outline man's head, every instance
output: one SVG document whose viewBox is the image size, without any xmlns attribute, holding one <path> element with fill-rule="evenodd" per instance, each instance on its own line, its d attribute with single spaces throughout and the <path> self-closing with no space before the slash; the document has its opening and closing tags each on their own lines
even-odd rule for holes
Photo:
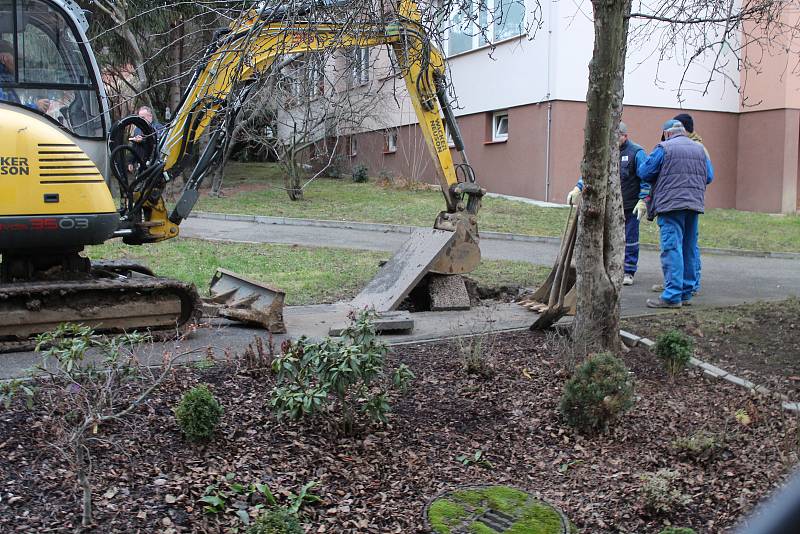
<svg viewBox="0 0 800 534">
<path fill-rule="evenodd" d="M 690 115 L 686 113 L 682 113 L 674 117 L 674 120 L 678 120 L 684 127 L 687 132 L 690 133 L 694 132 L 694 128 L 693 119 Z"/>
<path fill-rule="evenodd" d="M 13 73 L 15 66 L 15 62 L 13 45 L 4 40 L 0 40 L 0 63 L 5 66 L 7 70 Z"/>
<path fill-rule="evenodd" d="M 620 122 L 618 128 L 619 143 L 620 147 L 628 140 L 628 130 L 626 125 L 624 122 Z"/>
<path fill-rule="evenodd" d="M 679 120 L 671 119 L 666 121 L 662 127 L 663 134 L 663 138 L 666 140 L 679 135 L 686 135 L 686 130 L 683 125 Z"/>
<path fill-rule="evenodd" d="M 153 123 L 153 117 L 152 110 L 147 106 L 141 106 L 138 110 L 138 117 L 145 119 L 149 123 Z"/>
</svg>

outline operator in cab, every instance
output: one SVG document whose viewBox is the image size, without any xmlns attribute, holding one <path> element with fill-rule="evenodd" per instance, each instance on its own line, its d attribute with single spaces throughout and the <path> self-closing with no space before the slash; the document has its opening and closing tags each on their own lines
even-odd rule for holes
<svg viewBox="0 0 800 534">
<path fill-rule="evenodd" d="M 16 66 L 13 46 L 4 40 L 0 40 L 0 101 L 8 102 L 18 104 L 22 103 L 15 90 L 4 85 L 15 82 L 15 74 Z M 41 98 L 36 101 L 36 106 L 26 106 L 43 113 L 47 113 L 51 106 L 50 100 L 46 98 Z"/>
</svg>

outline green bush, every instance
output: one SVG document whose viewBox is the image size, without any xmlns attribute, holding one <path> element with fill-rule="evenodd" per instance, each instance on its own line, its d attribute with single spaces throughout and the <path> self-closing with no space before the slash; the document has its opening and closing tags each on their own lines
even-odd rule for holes
<svg viewBox="0 0 800 534">
<path fill-rule="evenodd" d="M 634 388 L 633 378 L 621 360 L 608 353 L 602 353 L 589 358 L 578 367 L 574 375 L 566 384 L 560 402 L 560 410 L 567 423 L 582 432 L 606 431 L 609 423 L 633 406 Z"/>
<path fill-rule="evenodd" d="M 647 473 L 640 476 L 642 484 L 640 488 L 640 492 L 644 502 L 645 508 L 654 513 L 667 513 L 671 512 L 676 508 L 688 504 L 691 499 L 688 495 L 683 494 L 677 487 L 676 481 L 680 480 L 679 474 L 675 471 L 665 468 L 653 473 Z"/>
<path fill-rule="evenodd" d="M 696 534 L 695 530 L 691 528 L 683 527 L 674 527 L 666 527 L 665 529 L 661 530 L 659 534 Z"/>
<path fill-rule="evenodd" d="M 248 529 L 246 534 L 303 534 L 303 530 L 296 515 L 283 508 L 273 508 L 261 514 L 256 520 Z"/>
<path fill-rule="evenodd" d="M 385 367 L 385 358 L 389 351 L 388 347 L 378 339 L 373 321 L 374 312 L 364 311 L 352 316 L 352 323 L 343 330 L 340 339 L 326 339 L 318 343 L 312 343 L 302 337 L 296 342 L 285 342 L 282 354 L 273 361 L 273 369 L 277 376 L 278 386 L 273 390 L 270 403 L 274 412 L 279 418 L 286 417 L 296 420 L 317 414 L 324 415 L 336 420 L 342 432 L 349 434 L 354 430 L 355 419 L 358 414 L 366 415 L 371 420 L 385 423 L 390 406 L 387 400 L 389 389 L 404 390 L 414 375 L 403 363 L 388 376 Z"/>
<path fill-rule="evenodd" d="M 358 164 L 352 167 L 352 178 L 353 182 L 360 183 L 364 183 L 368 182 L 368 169 L 366 165 L 362 164 Z"/>
<path fill-rule="evenodd" d="M 201 385 L 193 388 L 184 394 L 174 411 L 179 427 L 189 440 L 198 441 L 210 438 L 218 425 L 224 409 L 205 385 Z"/>
<path fill-rule="evenodd" d="M 659 336 L 654 347 L 655 352 L 657 356 L 662 362 L 668 373 L 674 378 L 688 365 L 689 361 L 693 354 L 693 346 L 691 338 L 676 330 L 672 330 Z"/>
</svg>

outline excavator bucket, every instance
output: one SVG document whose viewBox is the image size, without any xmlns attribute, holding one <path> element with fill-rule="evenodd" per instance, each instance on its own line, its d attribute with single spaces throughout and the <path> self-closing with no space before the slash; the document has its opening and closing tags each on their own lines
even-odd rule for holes
<svg viewBox="0 0 800 534">
<path fill-rule="evenodd" d="M 286 329 L 283 318 L 283 309 L 285 297 L 285 293 L 277 289 L 246 278 L 226 269 L 218 268 L 210 283 L 210 290 L 211 298 L 204 300 L 204 311 L 207 315 L 224 317 L 233 320 L 265 328 L 271 333 L 285 333 Z"/>
<path fill-rule="evenodd" d="M 571 209 L 561 242 L 560 250 L 554 266 L 544 283 L 535 292 L 522 296 L 517 303 L 530 310 L 540 314 L 536 321 L 530 326 L 532 330 L 548 328 L 565 315 L 574 315 L 576 303 L 575 283 L 576 277 L 575 268 L 571 265 L 577 233 L 577 209 Z"/>
</svg>

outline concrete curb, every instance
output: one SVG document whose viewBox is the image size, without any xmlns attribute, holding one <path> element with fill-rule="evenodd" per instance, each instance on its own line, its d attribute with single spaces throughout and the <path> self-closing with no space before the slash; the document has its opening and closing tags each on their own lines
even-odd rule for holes
<svg viewBox="0 0 800 534">
<path fill-rule="evenodd" d="M 741 378 L 713 365 L 693 357 L 690 360 L 690 365 L 700 368 L 704 374 L 710 377 L 724 380 L 728 382 L 748 389 L 750 392 L 773 398 L 781 402 L 782 406 L 785 410 L 796 412 L 800 412 L 800 402 L 791 402 L 786 395 L 772 391 L 762 385 L 758 385 L 748 380 Z M 655 342 L 647 338 L 640 337 L 624 330 L 620 330 L 620 335 L 629 347 L 641 346 L 651 349 L 655 344 Z"/>
<path fill-rule="evenodd" d="M 291 226 L 319 227 L 368 231 L 387 233 L 410 234 L 423 227 L 407 225 L 397 225 L 378 223 L 309 219 L 238 214 L 231 214 L 207 212 L 193 212 L 189 217 L 201 219 L 220 220 Z M 800 253 L 786 252 L 773 252 L 703 247 L 701 251 L 707 254 L 730 256 L 758 257 L 762 258 L 800 260 Z M 546 236 L 534 236 L 488 231 L 481 231 L 480 236 L 485 239 L 508 241 L 559 244 L 561 238 Z M 640 249 L 658 251 L 658 246 L 650 244 L 641 244 Z"/>
</svg>

